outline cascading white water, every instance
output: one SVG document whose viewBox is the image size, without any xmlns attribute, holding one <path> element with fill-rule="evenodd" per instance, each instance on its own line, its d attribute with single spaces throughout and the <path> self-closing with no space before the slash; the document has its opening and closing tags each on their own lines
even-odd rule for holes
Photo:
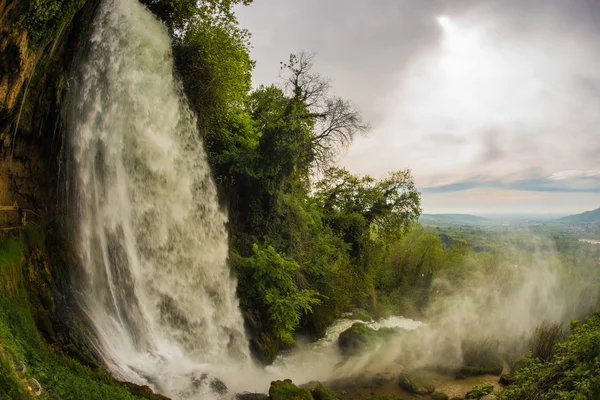
<svg viewBox="0 0 600 400">
<path fill-rule="evenodd" d="M 95 343 L 109 368 L 120 378 L 151 386 L 168 395 L 191 398 L 204 398 L 211 385 L 219 391 L 219 381 L 203 378 L 202 373 L 218 370 L 219 366 L 249 363 L 248 346 L 235 293 L 235 281 L 231 278 L 227 263 L 226 215 L 218 207 L 216 191 L 193 116 L 174 77 L 170 38 L 164 26 L 136 0 L 104 0 L 95 18 L 87 50 L 70 88 L 67 115 L 73 159 L 79 224 L 79 252 L 84 271 L 81 286 L 83 307 L 93 325 Z"/>
</svg>

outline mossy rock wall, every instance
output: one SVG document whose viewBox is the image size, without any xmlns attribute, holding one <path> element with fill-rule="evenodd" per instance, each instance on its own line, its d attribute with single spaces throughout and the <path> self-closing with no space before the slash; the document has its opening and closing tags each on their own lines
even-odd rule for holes
<svg viewBox="0 0 600 400">
<path fill-rule="evenodd" d="M 21 208 L 29 210 L 27 217 L 38 222 L 54 218 L 60 210 L 58 191 L 62 188 L 59 170 L 60 153 L 64 140 L 64 125 L 61 120 L 61 107 L 71 67 L 76 55 L 87 35 L 98 0 L 1 0 L 0 5 L 0 206 L 8 206 L 17 202 Z M 0 228 L 11 227 L 19 223 L 16 212 L 0 211 Z"/>
</svg>

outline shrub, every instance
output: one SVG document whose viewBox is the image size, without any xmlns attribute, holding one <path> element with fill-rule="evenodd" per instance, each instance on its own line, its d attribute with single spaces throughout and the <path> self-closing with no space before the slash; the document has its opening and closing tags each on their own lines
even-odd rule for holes
<svg viewBox="0 0 600 400">
<path fill-rule="evenodd" d="M 549 362 L 543 362 L 540 358 L 527 357 L 521 362 L 521 366 L 514 374 L 515 382 L 504 390 L 500 397 L 507 400 L 550 399 L 556 398 L 567 399 L 593 399 L 600 398 L 600 335 L 600 318 L 597 314 L 587 318 L 583 324 L 576 328 L 572 335 L 564 342 L 556 345 L 554 354 Z"/>
<path fill-rule="evenodd" d="M 481 383 L 475 387 L 465 395 L 465 399 L 480 399 L 485 396 L 493 392 L 494 388 L 492 384 L 486 383 Z"/>
<path fill-rule="evenodd" d="M 366 322 L 371 322 L 373 319 L 369 313 L 369 312 L 365 310 L 360 308 L 357 308 L 353 310 L 352 314 L 352 318 Z"/>
</svg>

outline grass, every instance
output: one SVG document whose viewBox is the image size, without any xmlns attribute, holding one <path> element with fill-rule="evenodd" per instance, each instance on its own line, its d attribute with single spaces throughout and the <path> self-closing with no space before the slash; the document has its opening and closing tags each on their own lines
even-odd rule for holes
<svg viewBox="0 0 600 400">
<path fill-rule="evenodd" d="M 499 345 L 499 341 L 492 337 L 481 337 L 479 338 L 473 338 L 463 341 L 462 347 L 463 351 L 463 366 L 461 370 L 461 374 L 466 376 L 486 374 L 491 374 L 498 375 L 502 372 L 503 366 L 503 362 L 498 353 Z"/>
<path fill-rule="evenodd" d="M 550 361 L 554 355 L 556 344 L 562 341 L 566 338 L 566 333 L 561 324 L 549 320 L 545 320 L 537 326 L 528 342 L 529 349 L 531 352 L 532 357 L 537 358 L 544 362 Z"/>
<path fill-rule="evenodd" d="M 46 227 L 38 226 L 24 231 L 3 241 L 0 245 L 0 399 L 18 400 L 31 398 L 21 380 L 32 378 L 37 379 L 42 387 L 41 399 L 62 399 L 66 400 L 91 399 L 161 399 L 150 393 L 135 396 L 132 392 L 143 392 L 138 386 L 126 384 L 117 381 L 101 368 L 87 366 L 66 354 L 60 343 L 56 342 L 48 343 L 40 332 L 40 327 L 50 323 L 54 305 L 50 288 L 52 284 L 52 269 L 58 267 L 52 265 L 46 249 Z M 25 365 L 25 372 L 18 372 L 15 367 L 21 362 Z M 44 312 L 48 319 L 38 317 Z"/>
</svg>

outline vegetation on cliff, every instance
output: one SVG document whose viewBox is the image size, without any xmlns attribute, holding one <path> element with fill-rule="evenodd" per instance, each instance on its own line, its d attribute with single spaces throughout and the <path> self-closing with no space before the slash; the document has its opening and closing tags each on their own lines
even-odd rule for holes
<svg viewBox="0 0 600 400">
<path fill-rule="evenodd" d="M 53 225 L 41 225 L 27 228 L 6 238 L 0 245 L 0 399 L 30 399 L 35 385 L 39 382 L 44 399 L 138 399 L 161 400 L 164 396 L 154 395 L 150 389 L 116 381 L 108 372 L 99 367 L 75 317 L 73 305 L 61 295 L 70 263 L 69 255 L 62 250 L 67 246 L 55 241 L 58 227 Z"/>
</svg>

